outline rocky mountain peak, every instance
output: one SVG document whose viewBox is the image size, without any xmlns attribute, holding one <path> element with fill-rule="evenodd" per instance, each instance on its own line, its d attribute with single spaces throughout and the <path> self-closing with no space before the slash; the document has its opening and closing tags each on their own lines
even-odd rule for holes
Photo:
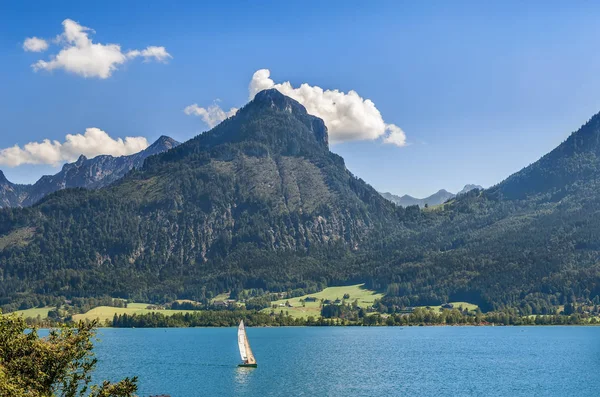
<svg viewBox="0 0 600 397">
<path fill-rule="evenodd" d="M 178 146 L 180 143 L 172 138 L 164 135 L 162 135 L 148 148 L 157 148 L 167 150 L 171 149 L 174 147 Z"/>
<path fill-rule="evenodd" d="M 472 184 L 468 184 L 464 186 L 463 189 L 458 192 L 457 195 L 464 194 L 476 189 L 481 190 L 484 188 L 480 185 Z"/>
<path fill-rule="evenodd" d="M 289 97 L 284 95 L 276 89 L 272 88 L 258 92 L 252 102 L 252 103 L 257 104 L 265 104 L 271 107 L 275 107 L 282 111 L 286 111 L 292 113 L 297 112 L 295 113 L 305 114 L 307 113 L 305 108 L 300 103 Z"/>
<path fill-rule="evenodd" d="M 276 89 L 266 89 L 256 94 L 255 98 L 244 108 L 263 108 L 267 107 L 273 109 L 293 115 L 304 123 L 313 134 L 316 139 L 319 143 L 328 147 L 328 131 L 323 120 L 315 116 L 309 114 L 304 106 L 297 101 L 283 94 Z"/>
<path fill-rule="evenodd" d="M 5 176 L 4 174 L 0 169 L 0 185 L 9 185 L 11 184 Z"/>
</svg>

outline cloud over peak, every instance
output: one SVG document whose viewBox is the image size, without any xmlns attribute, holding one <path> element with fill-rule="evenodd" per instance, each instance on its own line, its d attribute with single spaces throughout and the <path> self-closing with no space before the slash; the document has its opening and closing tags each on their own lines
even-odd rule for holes
<svg viewBox="0 0 600 397">
<path fill-rule="evenodd" d="M 75 160 L 81 155 L 91 158 L 104 154 L 119 156 L 130 155 L 146 149 L 149 145 L 147 139 L 143 137 L 126 137 L 124 140 L 120 138 L 114 139 L 105 132 L 97 128 L 87 128 L 83 134 L 67 134 L 64 142 L 46 139 L 41 142 L 30 142 L 21 147 L 17 145 L 0 150 L 0 165 L 14 167 L 26 164 L 39 164 L 58 165 L 64 162 L 70 162 Z"/>
<path fill-rule="evenodd" d="M 108 44 L 94 43 L 90 37 L 90 33 L 95 33 L 92 29 L 81 25 L 71 19 L 63 20 L 63 33 L 57 37 L 57 43 L 63 47 L 58 54 L 51 56 L 49 60 L 40 60 L 33 64 L 32 68 L 36 71 L 43 70 L 51 71 L 57 69 L 61 69 L 85 77 L 105 79 L 110 77 L 121 65 L 134 58 L 141 57 L 146 61 L 154 60 L 164 62 L 172 57 L 164 47 L 150 46 L 142 50 L 131 50 L 123 53 L 119 44 Z M 40 42 L 30 40 L 40 40 L 44 42 L 47 49 L 48 45 L 44 40 L 33 37 L 26 40 L 23 46 L 26 51 L 37 51 L 29 48 L 40 48 Z"/>
<path fill-rule="evenodd" d="M 317 86 L 312 86 L 306 83 L 302 84 L 298 87 L 293 87 L 290 82 L 276 83 L 270 78 L 270 71 L 266 69 L 260 69 L 254 73 L 248 87 L 249 99 L 252 100 L 257 93 L 266 89 L 275 88 L 283 94 L 296 100 L 304 106 L 308 113 L 323 119 L 328 129 L 331 143 L 365 140 L 374 140 L 381 139 L 383 143 L 396 145 L 401 147 L 406 145 L 406 136 L 402 129 L 394 124 L 389 124 L 385 122 L 380 112 L 371 100 L 362 98 L 357 92 L 352 90 L 346 93 L 338 90 L 326 90 Z M 186 114 L 200 116 L 207 125 L 211 128 L 237 112 L 237 108 L 232 108 L 229 112 L 225 112 L 216 104 L 203 108 L 194 103 L 183 110 Z"/>
<path fill-rule="evenodd" d="M 325 90 L 320 87 L 304 83 L 295 89 L 289 81 L 277 84 L 270 78 L 270 70 L 262 69 L 255 72 L 249 85 L 250 100 L 259 92 L 265 89 L 274 88 L 284 94 L 296 100 L 306 108 L 308 113 L 323 119 L 329 131 L 330 142 L 335 143 L 362 140 L 374 140 L 383 137 L 383 142 L 401 146 L 406 146 L 406 137 L 403 131 L 397 125 L 385 123 L 381 114 L 373 102 L 369 99 L 363 99 L 356 91 L 352 90 L 346 93 L 338 90 Z"/>
</svg>

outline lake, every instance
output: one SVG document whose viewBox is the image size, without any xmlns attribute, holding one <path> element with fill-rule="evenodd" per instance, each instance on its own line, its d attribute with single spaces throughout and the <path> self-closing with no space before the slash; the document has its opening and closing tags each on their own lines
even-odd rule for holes
<svg viewBox="0 0 600 397">
<path fill-rule="evenodd" d="M 96 352 L 99 360 L 98 377 L 115 380 L 127 376 L 139 375 L 139 395 L 168 394 L 174 397 L 213 396 L 522 396 L 600 396 L 600 327 L 359 327 L 308 327 L 304 328 L 248 328 L 248 335 L 259 365 L 257 369 L 238 368 L 239 357 L 236 342 L 237 329 L 232 328 L 158 329 L 100 329 Z"/>
</svg>

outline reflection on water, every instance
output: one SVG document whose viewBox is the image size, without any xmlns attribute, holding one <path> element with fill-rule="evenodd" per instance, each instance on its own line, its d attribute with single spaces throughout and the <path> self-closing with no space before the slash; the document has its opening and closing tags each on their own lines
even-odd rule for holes
<svg viewBox="0 0 600 397">
<path fill-rule="evenodd" d="M 235 376 L 236 392 L 243 392 L 249 384 L 252 378 L 256 368 L 244 367 L 236 367 Z"/>
</svg>

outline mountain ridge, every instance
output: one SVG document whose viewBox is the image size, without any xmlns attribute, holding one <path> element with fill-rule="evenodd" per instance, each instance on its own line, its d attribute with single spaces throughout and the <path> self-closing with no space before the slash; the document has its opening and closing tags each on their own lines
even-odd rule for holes
<svg viewBox="0 0 600 397">
<path fill-rule="evenodd" d="M 178 146 L 178 142 L 167 136 L 162 136 L 147 148 L 137 153 L 131 155 L 116 157 L 109 155 L 100 155 L 90 159 L 82 155 L 74 163 L 66 163 L 57 174 L 42 176 L 36 183 L 29 185 L 20 185 L 11 183 L 0 170 L 0 207 L 12 207 L 31 206 L 49 194 L 67 188 L 74 188 L 81 187 L 91 189 L 101 188 L 115 182 L 133 169 L 141 167 L 146 158 L 163 152 Z"/>
<path fill-rule="evenodd" d="M 411 238 L 399 241 L 392 263 L 379 278 L 401 280 L 411 276 L 407 275 L 408 264 L 415 258 L 401 251 L 420 244 L 419 271 L 443 281 L 435 283 L 435 293 L 431 288 L 431 283 L 422 278 L 418 283 L 412 275 L 411 292 L 396 288 L 386 299 L 387 305 L 429 301 L 454 300 L 478 301 L 483 310 L 503 309 L 509 307 L 524 315 L 535 314 L 557 314 L 557 306 L 575 302 L 586 304 L 600 300 L 600 175 L 600 113 L 595 115 L 557 147 L 533 163 L 486 190 L 467 192 L 435 211 L 436 221 L 431 227 L 426 227 Z"/>
<path fill-rule="evenodd" d="M 535 162 L 515 173 L 490 189 L 496 196 L 511 199 L 523 199 L 540 194 L 561 190 L 575 182 L 586 182 L 587 179 L 596 177 L 598 173 L 598 164 L 600 160 L 600 112 L 592 117 L 576 131 L 570 134 L 568 138 L 555 148 Z"/>
<path fill-rule="evenodd" d="M 426 205 L 433 206 L 441 204 L 461 194 L 464 194 L 475 189 L 483 189 L 483 186 L 472 184 L 466 184 L 459 192 L 455 194 L 443 189 L 441 189 L 435 193 L 425 198 L 416 198 L 407 194 L 400 196 L 387 192 L 379 193 L 385 198 L 400 206 L 405 207 L 413 205 L 417 205 L 422 208 Z"/>
</svg>

